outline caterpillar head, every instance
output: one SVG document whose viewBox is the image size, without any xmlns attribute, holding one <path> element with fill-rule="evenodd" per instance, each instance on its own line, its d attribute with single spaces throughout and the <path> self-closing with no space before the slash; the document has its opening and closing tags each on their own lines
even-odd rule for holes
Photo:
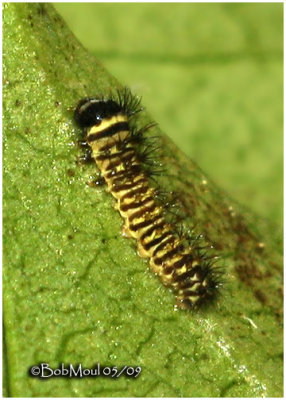
<svg viewBox="0 0 286 400">
<path fill-rule="evenodd" d="M 99 100 L 95 98 L 87 98 L 80 101 L 77 106 L 75 112 L 74 117 L 76 122 L 79 127 L 84 128 L 88 128 L 92 126 L 96 126 L 100 125 L 103 120 L 109 119 L 122 111 L 121 107 L 116 101 L 112 100 Z"/>
</svg>

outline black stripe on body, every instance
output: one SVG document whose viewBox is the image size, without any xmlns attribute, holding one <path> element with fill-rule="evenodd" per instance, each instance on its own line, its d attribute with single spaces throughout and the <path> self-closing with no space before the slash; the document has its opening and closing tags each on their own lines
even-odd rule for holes
<svg viewBox="0 0 286 400">
<path fill-rule="evenodd" d="M 153 258 L 156 257 L 156 254 L 161 251 L 168 245 L 173 242 L 173 243 L 175 242 L 175 238 L 176 237 L 172 236 L 170 238 L 162 243 L 157 247 L 156 248 L 154 252 L 153 251 L 153 256 L 152 256 Z"/>
<path fill-rule="evenodd" d="M 136 201 L 126 204 L 120 204 L 120 210 L 124 212 L 129 210 L 131 209 L 135 209 L 143 206 L 147 203 L 151 202 L 151 200 L 154 204 L 153 198 L 152 196 L 148 196 L 145 200 L 137 201 L 136 203 Z"/>
<path fill-rule="evenodd" d="M 175 271 L 173 267 L 171 266 L 167 266 L 169 267 L 165 267 L 163 270 L 163 274 L 166 275 L 170 275 L 172 272 L 172 276 L 175 272 Z"/>
<path fill-rule="evenodd" d="M 171 233 L 169 230 L 168 232 L 166 232 L 159 237 L 154 239 L 151 241 L 147 243 L 142 243 L 142 245 L 146 251 L 150 250 L 150 249 L 158 244 L 163 240 L 172 234 Z"/>
<path fill-rule="evenodd" d="M 179 284 L 178 287 L 179 289 L 183 289 L 190 288 L 195 284 L 200 283 L 200 281 L 198 280 L 193 280 L 187 279 L 192 277 L 195 275 L 196 271 L 194 271 L 194 268 L 190 268 L 190 269 L 181 274 L 176 274 L 175 278 L 174 276 L 174 281 Z"/>
<path fill-rule="evenodd" d="M 135 153 L 134 149 L 130 148 L 126 148 L 126 149 L 114 153 L 106 152 L 102 152 L 102 154 L 97 155 L 96 159 L 99 161 L 111 160 L 111 159 L 120 157 L 119 158 L 127 153 L 127 154 L 132 152 L 134 154 L 132 154 L 134 157 Z"/>
<path fill-rule="evenodd" d="M 161 215 L 158 215 L 151 219 L 146 219 L 146 220 L 136 224 L 131 224 L 129 225 L 129 229 L 133 231 L 136 231 L 143 228 L 147 227 L 147 226 L 152 224 L 158 220 L 163 218 L 162 217 Z"/>
<path fill-rule="evenodd" d="M 130 199 L 133 197 L 137 197 L 138 195 L 142 195 L 148 192 L 149 188 L 147 185 L 145 186 L 140 185 L 140 186 L 135 186 L 135 188 L 130 190 L 121 197 L 120 201 L 123 203 L 125 199 Z M 134 183 L 133 186 L 134 187 Z M 136 182 L 135 184 L 136 185 Z"/>
<path fill-rule="evenodd" d="M 124 180 L 128 178 L 132 178 L 136 177 L 138 173 L 141 173 L 141 166 L 138 164 L 134 164 L 129 167 L 128 166 L 128 170 L 124 170 L 116 171 L 115 170 L 111 171 L 107 171 L 107 174 L 103 174 L 106 179 L 113 179 L 112 184 L 115 185 L 117 184 L 115 183 L 118 179 L 118 184 L 123 183 Z"/>
<path fill-rule="evenodd" d="M 131 164 L 136 161 L 135 154 L 127 154 L 124 156 L 122 156 L 122 158 L 117 157 L 114 161 L 110 161 L 107 166 L 103 169 L 106 171 L 109 171 L 121 165 L 125 168 L 121 171 L 127 171 L 129 167 L 129 165 L 133 165 Z M 96 160 L 97 162 L 97 158 L 96 156 Z"/>
<path fill-rule="evenodd" d="M 174 269 L 179 269 L 188 262 L 192 262 L 192 258 L 191 258 L 190 254 L 183 254 L 181 259 L 173 263 L 172 265 Z"/>
<path fill-rule="evenodd" d="M 155 203 L 153 203 L 149 206 L 147 206 L 143 207 L 139 210 L 135 212 L 131 215 L 129 217 L 129 221 L 132 222 L 132 220 L 137 219 L 142 217 L 147 213 L 153 213 L 156 209 L 157 207 Z"/>
<path fill-rule="evenodd" d="M 127 189 L 132 189 L 133 187 L 137 187 L 140 185 L 141 185 L 140 187 L 143 187 L 143 184 L 147 182 L 146 181 L 145 177 L 144 177 L 135 182 L 134 181 L 122 184 L 114 185 L 113 183 L 114 187 L 111 189 L 116 193 L 122 191 L 129 190 Z"/>
<path fill-rule="evenodd" d="M 97 133 L 91 134 L 87 136 L 87 142 L 90 143 L 99 139 L 112 136 L 117 133 L 121 131 L 129 131 L 129 126 L 128 122 L 118 122 L 114 124 Z"/>
<path fill-rule="evenodd" d="M 117 158 L 118 159 L 114 159 L 116 160 L 110 162 L 109 164 L 105 166 L 104 170 L 107 172 L 111 170 L 112 170 L 120 165 L 122 165 L 123 161 L 122 160 Z"/>
<path fill-rule="evenodd" d="M 167 224 L 163 221 L 160 222 L 152 225 L 140 236 L 140 240 L 144 240 L 145 239 L 149 237 L 147 236 L 151 236 L 154 231 L 159 231 L 158 233 L 160 234 L 161 233 L 163 229 L 162 228 Z M 160 230 L 161 227 L 161 232 L 158 230 Z"/>
<path fill-rule="evenodd" d="M 187 298 L 190 297 L 197 297 L 201 295 L 206 290 L 203 288 L 198 288 L 198 289 L 194 291 L 190 290 L 186 290 L 183 292 L 184 300 L 185 301 L 190 301 L 192 305 L 192 301 Z"/>
<path fill-rule="evenodd" d="M 119 143 L 112 141 L 105 143 L 100 147 L 97 149 L 97 153 L 99 154 L 103 154 L 110 151 L 113 148 L 117 148 L 117 144 Z"/>
<path fill-rule="evenodd" d="M 155 257 L 154 260 L 153 259 L 155 265 L 160 265 L 169 260 L 173 258 L 173 256 L 178 255 L 179 252 L 182 251 L 183 247 L 182 245 L 179 245 L 166 252 L 163 256 L 159 257 Z"/>
</svg>

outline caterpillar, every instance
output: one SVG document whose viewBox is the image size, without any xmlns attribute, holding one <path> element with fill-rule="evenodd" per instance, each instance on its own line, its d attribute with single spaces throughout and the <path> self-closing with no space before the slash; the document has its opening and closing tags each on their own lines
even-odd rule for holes
<svg viewBox="0 0 286 400">
<path fill-rule="evenodd" d="M 136 240 L 139 255 L 144 258 L 148 258 L 151 268 L 165 286 L 172 288 L 177 300 L 177 307 L 183 309 L 194 309 L 214 298 L 218 292 L 219 285 L 219 273 L 205 255 L 201 254 L 194 242 L 187 241 L 179 233 L 175 226 L 166 219 L 164 211 L 164 204 L 156 198 L 156 189 L 152 184 L 148 173 L 138 150 L 138 142 L 142 143 L 145 131 L 149 129 L 150 125 L 139 129 L 131 125 L 134 120 L 136 114 L 142 110 L 140 103 L 141 99 L 134 98 L 127 87 L 122 92 L 118 91 L 116 96 L 92 98 L 85 98 L 78 103 L 74 115 L 76 124 L 81 128 L 84 140 L 82 144 L 88 148 L 90 153 L 88 157 L 94 159 L 104 181 L 107 185 L 107 189 L 116 200 L 116 207 L 124 220 L 123 231 L 125 235 Z"/>
</svg>

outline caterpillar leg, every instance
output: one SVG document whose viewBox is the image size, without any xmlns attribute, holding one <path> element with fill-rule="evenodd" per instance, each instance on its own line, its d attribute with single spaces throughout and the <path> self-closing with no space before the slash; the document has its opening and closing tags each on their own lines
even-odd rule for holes
<svg viewBox="0 0 286 400">
<path fill-rule="evenodd" d="M 87 186 L 88 184 L 89 186 L 94 188 L 97 187 L 105 185 L 105 183 L 106 183 L 104 178 L 99 172 L 95 179 L 89 182 L 87 182 Z"/>
<path fill-rule="evenodd" d="M 95 162 L 94 158 L 92 154 L 92 151 L 90 147 L 86 147 L 88 148 L 84 148 L 84 154 L 78 157 L 77 158 L 77 163 L 82 165 L 94 163 Z"/>
</svg>

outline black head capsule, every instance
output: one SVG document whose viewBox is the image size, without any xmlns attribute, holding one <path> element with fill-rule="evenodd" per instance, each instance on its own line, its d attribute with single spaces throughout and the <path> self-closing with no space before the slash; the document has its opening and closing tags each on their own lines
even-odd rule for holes
<svg viewBox="0 0 286 400">
<path fill-rule="evenodd" d="M 93 98 L 87 98 L 80 101 L 76 108 L 74 116 L 75 120 L 79 127 L 83 128 L 87 128 L 99 125 L 103 119 L 108 119 L 122 112 L 122 107 L 118 103 L 113 100 L 100 100 Z"/>
</svg>

